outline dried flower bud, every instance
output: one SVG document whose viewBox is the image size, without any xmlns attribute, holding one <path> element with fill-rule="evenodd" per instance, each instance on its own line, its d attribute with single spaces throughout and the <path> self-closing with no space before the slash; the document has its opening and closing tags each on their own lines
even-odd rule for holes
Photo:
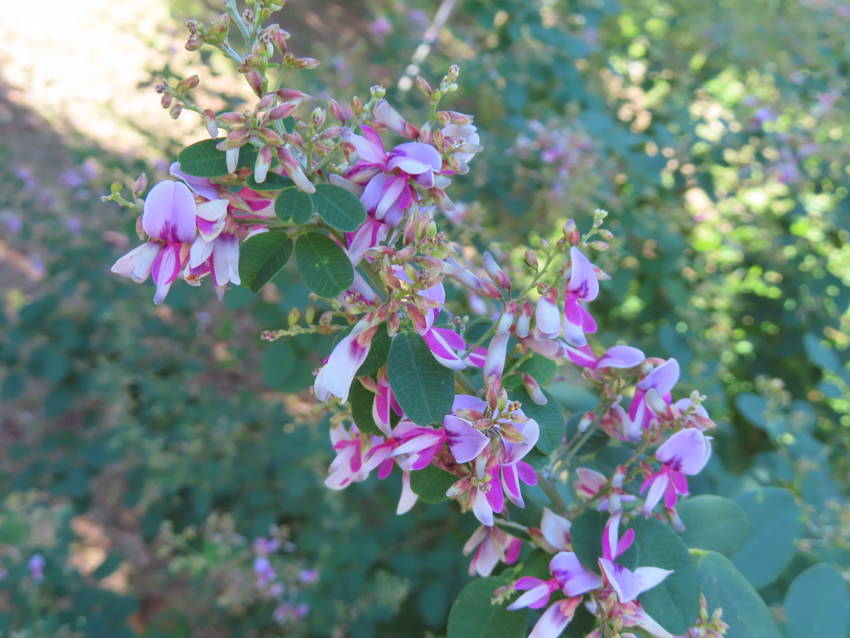
<svg viewBox="0 0 850 638">
<path fill-rule="evenodd" d="M 315 128 L 321 128 L 326 120 L 326 111 L 320 107 L 316 107 L 311 114 L 311 122 Z"/>
<path fill-rule="evenodd" d="M 178 119 L 183 111 L 183 106 L 180 102 L 173 104 L 169 110 L 169 115 L 174 119 Z"/>
<path fill-rule="evenodd" d="M 202 47 L 204 43 L 204 38 L 198 35 L 193 35 L 189 37 L 189 38 L 184 46 L 187 51 L 195 51 Z"/>
<path fill-rule="evenodd" d="M 417 89 L 427 96 L 431 96 L 433 93 L 433 89 L 427 81 L 421 76 L 416 76 L 416 83 Z"/>
<path fill-rule="evenodd" d="M 308 98 L 311 96 L 299 90 L 286 88 L 284 89 L 279 89 L 276 93 L 282 100 L 287 101 L 303 100 Z"/>
<path fill-rule="evenodd" d="M 316 68 L 321 63 L 317 59 L 309 57 L 304 57 L 302 58 L 296 58 L 295 63 L 296 68 L 301 69 L 306 69 L 308 70 Z"/>
<path fill-rule="evenodd" d="M 196 74 L 184 79 L 177 85 L 178 89 L 186 90 L 190 90 L 197 87 L 200 82 L 200 77 Z"/>
<path fill-rule="evenodd" d="M 259 72 L 252 70 L 245 74 L 246 80 L 253 90 L 258 96 L 262 96 L 265 91 L 264 82 L 262 77 Z"/>
<path fill-rule="evenodd" d="M 524 256 L 524 260 L 527 265 L 535 271 L 539 269 L 539 262 L 537 257 L 535 253 L 529 249 L 527 249 Z"/>
<path fill-rule="evenodd" d="M 226 13 L 223 13 L 211 24 L 207 32 L 209 40 L 219 42 L 223 41 L 228 32 L 230 23 L 230 15 Z"/>
<path fill-rule="evenodd" d="M 141 195 L 147 188 L 148 183 L 148 179 L 145 173 L 141 173 L 134 183 L 133 188 L 133 193 L 136 195 Z"/>
<path fill-rule="evenodd" d="M 172 103 L 173 98 L 170 93 L 163 93 L 161 100 L 161 106 L 166 109 L 170 107 Z"/>
</svg>

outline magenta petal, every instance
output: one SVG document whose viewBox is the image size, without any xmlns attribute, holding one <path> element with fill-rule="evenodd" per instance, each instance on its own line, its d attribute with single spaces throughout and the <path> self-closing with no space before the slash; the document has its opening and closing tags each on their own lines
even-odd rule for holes
<svg viewBox="0 0 850 638">
<path fill-rule="evenodd" d="M 599 360 L 596 367 L 599 368 L 607 368 L 607 367 L 624 369 L 634 367 L 640 364 L 645 358 L 644 353 L 640 350 L 634 347 L 621 345 L 622 346 L 614 346 L 608 349 Z"/>
<path fill-rule="evenodd" d="M 527 485 L 533 486 L 537 484 L 537 474 L 534 468 L 529 464 L 523 461 L 518 461 L 516 464 L 518 475 L 521 481 Z"/>
</svg>

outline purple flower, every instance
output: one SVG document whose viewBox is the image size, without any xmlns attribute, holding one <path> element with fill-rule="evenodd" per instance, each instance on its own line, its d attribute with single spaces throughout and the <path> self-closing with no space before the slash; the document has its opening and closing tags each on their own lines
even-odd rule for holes
<svg viewBox="0 0 850 638">
<path fill-rule="evenodd" d="M 28 561 L 27 566 L 33 581 L 38 582 L 42 581 L 44 577 L 45 558 L 39 553 L 32 555 Z"/>
<path fill-rule="evenodd" d="M 633 529 L 629 529 L 623 537 L 619 538 L 619 528 L 622 512 L 616 512 L 610 516 L 603 531 L 602 542 L 602 557 L 598 559 L 600 567 L 607 581 L 614 590 L 620 602 L 625 603 L 632 601 L 640 594 L 654 587 L 666 578 L 672 571 L 654 567 L 641 567 L 631 570 L 615 562 L 618 557 L 628 550 L 634 541 L 635 533 Z"/>
<path fill-rule="evenodd" d="M 320 370 L 315 379 L 314 386 L 314 392 L 321 401 L 326 401 L 331 395 L 336 396 L 343 400 L 347 400 L 350 387 L 356 373 L 366 358 L 371 346 L 371 341 L 377 328 L 363 321 L 359 321 L 354 327 L 350 333 L 342 339 L 334 348 L 326 363 Z"/>
<path fill-rule="evenodd" d="M 640 489 L 641 493 L 649 489 L 643 511 L 647 517 L 663 496 L 665 507 L 671 509 L 675 507 L 679 496 L 689 493 L 686 475 L 696 475 L 706 466 L 711 454 L 711 442 L 698 428 L 687 428 L 674 434 L 656 450 L 656 458 L 663 463 L 661 469 L 646 479 Z"/>
</svg>

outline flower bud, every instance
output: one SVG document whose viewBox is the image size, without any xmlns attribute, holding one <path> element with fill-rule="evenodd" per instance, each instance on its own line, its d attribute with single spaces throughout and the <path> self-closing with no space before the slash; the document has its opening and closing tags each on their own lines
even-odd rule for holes
<svg viewBox="0 0 850 638">
<path fill-rule="evenodd" d="M 459 76 L 459 67 L 456 63 L 455 65 L 451 65 L 446 76 L 446 77 L 449 82 L 456 82 Z"/>
<path fill-rule="evenodd" d="M 547 405 L 548 400 L 537 381 L 532 376 L 527 374 L 523 374 L 523 384 L 529 396 L 536 405 Z"/>
<path fill-rule="evenodd" d="M 255 69 L 246 73 L 245 76 L 248 83 L 257 96 L 262 96 L 265 91 L 264 82 L 262 76 Z"/>
<path fill-rule="evenodd" d="M 348 119 L 346 115 L 345 111 L 336 100 L 331 100 L 328 105 L 331 115 L 336 120 L 341 123 L 345 123 Z"/>
<path fill-rule="evenodd" d="M 166 109 L 170 107 L 172 103 L 173 99 L 172 95 L 169 93 L 163 93 L 161 100 L 161 104 L 162 108 Z"/>
<path fill-rule="evenodd" d="M 201 36 L 193 34 L 189 38 L 184 46 L 187 51 L 195 51 L 202 47 L 204 43 L 204 38 Z"/>
<path fill-rule="evenodd" d="M 195 88 L 199 85 L 200 81 L 200 77 L 196 74 L 184 79 L 177 84 L 178 88 L 184 90 L 190 90 Z"/>
<path fill-rule="evenodd" d="M 212 138 L 218 138 L 218 127 L 215 114 L 212 110 L 206 109 L 203 113 L 203 119 L 209 134 Z"/>
<path fill-rule="evenodd" d="M 418 129 L 407 121 L 384 99 L 380 99 L 373 109 L 373 114 L 376 120 L 391 130 L 401 135 L 410 139 L 415 139 L 418 135 Z"/>
<path fill-rule="evenodd" d="M 589 246 L 595 250 L 602 252 L 607 250 L 609 248 L 609 244 L 606 242 L 598 240 L 596 240 L 589 242 Z"/>
<path fill-rule="evenodd" d="M 134 195 L 141 195 L 147 188 L 148 183 L 148 179 L 145 173 L 141 173 L 134 183 L 133 190 Z"/>
<path fill-rule="evenodd" d="M 315 186 L 309 180 L 304 173 L 300 165 L 292 153 L 288 148 L 278 148 L 278 158 L 287 174 L 293 181 L 298 188 L 306 193 L 311 194 L 315 192 Z"/>
<path fill-rule="evenodd" d="M 230 23 L 230 14 L 224 13 L 219 16 L 210 26 L 208 30 L 208 40 L 218 42 L 222 42 L 227 35 Z"/>
<path fill-rule="evenodd" d="M 574 246 L 578 244 L 580 240 L 580 236 L 575 222 L 572 218 L 568 219 L 563 228 L 563 235 L 567 242 L 572 246 Z"/>
<path fill-rule="evenodd" d="M 258 137 L 267 144 L 274 146 L 279 146 L 283 144 L 283 140 L 279 134 L 274 130 L 268 127 L 264 127 L 258 130 Z"/>
<path fill-rule="evenodd" d="M 384 98 L 386 91 L 383 86 L 377 85 L 373 85 L 370 89 L 370 94 L 372 98 L 379 99 Z"/>
<path fill-rule="evenodd" d="M 291 328 L 297 324 L 299 320 L 301 315 L 300 311 L 297 307 L 293 307 L 288 314 L 288 327 Z"/>
<path fill-rule="evenodd" d="M 276 25 L 272 25 L 273 29 L 271 27 L 269 30 L 271 40 L 278 48 L 281 52 L 286 53 L 287 51 L 287 40 L 291 35 L 290 33 Z"/>
<path fill-rule="evenodd" d="M 217 119 L 225 124 L 230 126 L 242 124 L 246 122 L 246 116 L 243 114 L 235 112 L 226 112 L 218 115 Z"/>
<path fill-rule="evenodd" d="M 500 318 L 496 326 L 496 333 L 499 334 L 508 332 L 513 324 L 516 310 L 516 303 L 510 303 Z"/>
<path fill-rule="evenodd" d="M 531 268 L 535 270 L 535 271 L 539 269 L 539 262 L 537 257 L 535 253 L 529 249 L 527 249 L 524 256 L 525 263 Z"/>
<path fill-rule="evenodd" d="M 417 76 L 415 81 L 416 83 L 417 89 L 427 96 L 431 96 L 433 94 L 433 90 L 429 83 L 421 76 Z"/>
<path fill-rule="evenodd" d="M 317 67 L 320 63 L 320 61 L 314 58 L 308 57 L 301 58 L 297 58 L 295 62 L 296 68 L 309 70 Z"/>
<path fill-rule="evenodd" d="M 320 107 L 316 107 L 311 114 L 311 121 L 313 125 L 317 129 L 322 127 L 326 119 L 326 111 Z"/>
<path fill-rule="evenodd" d="M 299 90 L 295 89 L 287 88 L 279 89 L 276 93 L 282 100 L 287 101 L 295 101 L 307 99 L 311 96 Z"/>
<path fill-rule="evenodd" d="M 614 238 L 614 235 L 610 230 L 606 229 L 601 229 L 600 228 L 599 233 L 603 240 L 610 241 Z"/>
<path fill-rule="evenodd" d="M 259 150 L 255 163 L 254 174 L 255 181 L 259 184 L 265 182 L 273 157 L 271 149 L 267 146 L 266 146 Z"/>
<path fill-rule="evenodd" d="M 261 97 L 256 106 L 256 111 L 263 111 L 271 107 L 277 99 L 276 93 L 269 93 Z"/>
<path fill-rule="evenodd" d="M 357 96 L 353 96 L 351 100 L 351 107 L 352 111 L 355 116 L 359 116 L 362 112 L 364 107 L 362 100 Z"/>
<path fill-rule="evenodd" d="M 228 173 L 235 173 L 238 163 L 239 155 L 239 151 L 240 147 L 238 145 L 237 147 L 226 150 L 225 156 L 226 162 L 226 168 Z"/>
<path fill-rule="evenodd" d="M 286 102 L 270 110 L 267 114 L 267 120 L 278 120 L 283 119 L 291 115 L 298 106 L 298 102 Z"/>
<path fill-rule="evenodd" d="M 499 266 L 489 252 L 485 252 L 483 255 L 483 261 L 486 270 L 495 283 L 506 290 L 510 290 L 512 286 L 510 279 Z"/>
<path fill-rule="evenodd" d="M 169 110 L 169 115 L 174 119 L 178 119 L 181 114 L 183 109 L 183 105 L 180 102 L 173 104 Z"/>
<path fill-rule="evenodd" d="M 528 336 L 530 331 L 530 320 L 533 313 L 533 306 L 528 300 L 522 306 L 516 325 L 515 330 L 517 337 L 524 338 Z"/>
</svg>

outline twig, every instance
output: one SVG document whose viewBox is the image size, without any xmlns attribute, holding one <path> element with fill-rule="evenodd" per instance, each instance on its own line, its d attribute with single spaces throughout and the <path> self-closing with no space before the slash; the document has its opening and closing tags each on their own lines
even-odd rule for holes
<svg viewBox="0 0 850 638">
<path fill-rule="evenodd" d="M 443 0 L 434 17 L 424 33 L 421 41 L 415 50 L 410 63 L 405 70 L 405 74 L 400 79 L 397 86 L 398 90 L 403 93 L 409 90 L 413 85 L 413 78 L 419 73 L 421 65 L 430 53 L 434 43 L 438 39 L 439 32 L 448 19 L 457 4 L 457 0 Z"/>
</svg>

